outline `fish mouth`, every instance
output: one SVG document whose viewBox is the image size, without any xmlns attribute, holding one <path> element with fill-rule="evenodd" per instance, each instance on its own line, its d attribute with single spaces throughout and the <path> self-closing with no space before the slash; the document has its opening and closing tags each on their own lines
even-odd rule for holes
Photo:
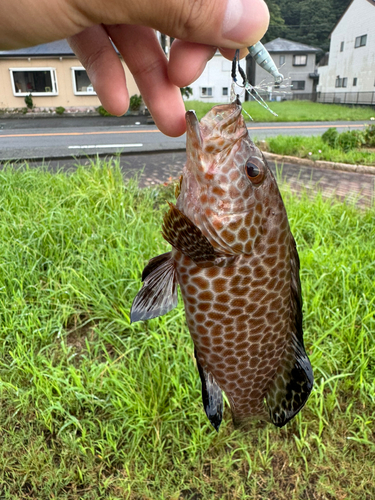
<svg viewBox="0 0 375 500">
<path fill-rule="evenodd" d="M 226 104 L 214 106 L 202 119 L 200 125 L 201 131 L 204 139 L 208 140 L 214 136 L 226 136 L 233 135 L 237 129 L 243 127 L 245 123 L 241 115 L 242 111 L 242 107 L 239 101 L 237 100 L 230 104 Z"/>
<path fill-rule="evenodd" d="M 237 98 L 233 103 L 214 106 L 199 122 L 194 111 L 189 111 L 186 113 L 187 131 L 187 149 L 191 151 L 196 150 L 203 153 L 216 154 L 229 147 L 233 147 L 234 143 L 236 142 L 247 134 L 247 130 L 245 122 L 242 116 L 242 107 L 240 102 Z"/>
<path fill-rule="evenodd" d="M 191 147 L 197 149 L 201 150 L 203 145 L 202 137 L 200 130 L 200 125 L 197 117 L 194 110 L 187 111 L 185 116 L 187 125 L 187 149 Z"/>
</svg>

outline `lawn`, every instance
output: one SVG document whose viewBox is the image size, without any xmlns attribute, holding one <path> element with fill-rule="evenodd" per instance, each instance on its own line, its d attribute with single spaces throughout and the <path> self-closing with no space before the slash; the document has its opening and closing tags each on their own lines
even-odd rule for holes
<svg viewBox="0 0 375 500">
<path fill-rule="evenodd" d="M 334 104 L 328 104 L 316 103 L 309 101 L 294 101 L 274 102 L 268 103 L 269 107 L 279 116 L 275 116 L 256 102 L 243 102 L 243 109 L 257 122 L 320 121 L 334 121 L 341 120 L 345 121 L 368 120 L 372 117 L 375 117 L 375 111 L 373 107 L 366 107 L 354 106 L 352 107 Z M 186 110 L 195 110 L 200 120 L 212 107 L 216 103 L 195 101 L 185 101 L 185 106 Z M 245 113 L 244 114 L 245 119 L 250 120 Z"/>
<path fill-rule="evenodd" d="M 0 331 L 1 337 L 0 352 L 0 486 L 1 498 L 16 500 L 101 500 L 234 500 L 238 499 L 275 500 L 372 500 L 375 496 L 375 268 L 374 264 L 375 208 L 365 211 L 333 199 L 295 197 L 284 185 L 283 194 L 300 255 L 304 303 L 305 344 L 314 369 L 316 385 L 305 409 L 283 429 L 255 421 L 247 433 L 233 430 L 228 406 L 219 435 L 210 427 L 201 405 L 199 376 L 195 366 L 192 342 L 186 327 L 182 305 L 162 318 L 129 325 L 129 308 L 139 287 L 142 268 L 149 258 L 169 249 L 160 234 L 161 219 L 174 190 L 166 187 L 139 190 L 134 179 L 125 184 L 117 166 L 102 162 L 69 175 L 38 170 L 4 168 L 0 173 Z"/>
</svg>

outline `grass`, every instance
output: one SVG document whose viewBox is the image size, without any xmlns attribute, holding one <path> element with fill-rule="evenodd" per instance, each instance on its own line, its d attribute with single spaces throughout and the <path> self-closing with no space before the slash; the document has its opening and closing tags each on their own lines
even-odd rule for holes
<svg viewBox="0 0 375 500">
<path fill-rule="evenodd" d="M 243 102 L 243 107 L 246 112 L 250 114 L 254 121 L 258 122 L 319 121 L 334 121 L 341 120 L 345 121 L 368 120 L 375 115 L 375 110 L 371 107 L 366 107 L 354 106 L 352 107 L 334 104 L 328 104 L 316 103 L 308 101 L 294 101 L 274 102 L 268 103 L 270 107 L 278 116 L 273 115 L 257 103 L 253 102 Z M 195 110 L 199 120 L 209 111 L 215 103 L 209 102 L 192 101 L 185 101 L 185 108 L 188 110 Z M 245 120 L 249 119 L 244 112 Z"/>
<path fill-rule="evenodd" d="M 285 186 L 284 195 L 292 229 L 300 252 L 304 298 L 306 346 L 314 368 L 316 385 L 305 409 L 282 430 L 255 421 L 247 433 L 233 430 L 228 406 L 219 435 L 209 426 L 201 405 L 199 377 L 194 362 L 193 349 L 181 304 L 167 316 L 144 323 L 129 324 L 130 303 L 140 286 L 140 274 L 147 259 L 169 249 L 160 234 L 161 218 L 173 190 L 167 188 L 139 190 L 134 180 L 124 184 L 118 167 L 99 163 L 70 175 L 39 170 L 6 168 L 0 172 L 0 336 L 0 483 L 1 499 L 49 499 L 214 500 L 259 499 L 282 500 L 373 499 L 375 494 L 373 457 L 375 452 L 375 272 L 373 242 L 375 237 L 374 208 L 365 212 L 332 199 L 294 197 Z"/>
<path fill-rule="evenodd" d="M 321 160 L 352 164 L 375 165 L 375 151 L 363 148 L 359 149 L 354 149 L 346 152 L 341 149 L 330 147 L 327 143 L 322 140 L 321 136 L 286 136 L 280 135 L 276 137 L 270 137 L 265 140 L 267 151 L 278 154 L 283 155 L 293 156 L 315 160 Z"/>
</svg>

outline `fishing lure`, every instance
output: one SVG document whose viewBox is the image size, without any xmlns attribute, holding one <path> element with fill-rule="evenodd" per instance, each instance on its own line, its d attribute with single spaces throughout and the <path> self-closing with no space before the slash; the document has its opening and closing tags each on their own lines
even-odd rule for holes
<svg viewBox="0 0 375 500">
<path fill-rule="evenodd" d="M 276 85 L 277 84 L 283 83 L 284 77 L 278 70 L 272 58 L 267 50 L 260 41 L 252 46 L 248 47 L 248 50 L 250 54 L 254 59 L 257 64 L 274 77 Z"/>
<path fill-rule="evenodd" d="M 275 116 L 278 116 L 268 105 L 264 100 L 255 87 L 250 84 L 244 71 L 240 65 L 239 52 L 238 48 L 235 53 L 235 56 L 232 62 L 232 68 L 231 75 L 233 83 L 232 85 L 231 93 L 234 97 L 235 93 L 234 89 L 235 85 L 244 88 L 255 101 Z M 242 78 L 242 84 L 238 83 L 237 78 L 237 70 Z M 271 60 L 277 73 L 277 69 L 272 59 Z M 244 110 L 249 117 L 252 121 L 252 117 Z M 264 50 L 268 53 L 264 47 Z M 268 67 L 271 67 L 269 63 Z M 278 74 L 282 77 L 283 79 L 282 75 Z"/>
</svg>

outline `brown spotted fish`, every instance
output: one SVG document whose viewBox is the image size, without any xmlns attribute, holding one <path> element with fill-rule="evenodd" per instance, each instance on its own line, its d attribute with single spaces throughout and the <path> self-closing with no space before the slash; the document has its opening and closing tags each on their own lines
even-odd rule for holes
<svg viewBox="0 0 375 500">
<path fill-rule="evenodd" d="M 145 320 L 165 314 L 177 305 L 177 284 L 181 289 L 188 325 L 195 347 L 195 354 L 202 385 L 203 406 L 213 427 L 218 430 L 222 419 L 224 391 L 230 403 L 234 424 L 242 424 L 251 418 L 267 420 L 281 428 L 299 412 L 307 400 L 313 385 L 312 369 L 303 345 L 301 288 L 299 276 L 299 259 L 294 238 L 291 233 L 284 205 L 274 177 L 261 152 L 251 141 L 238 100 L 232 104 L 215 106 L 199 123 L 193 111 L 187 112 L 187 161 L 183 174 L 176 206 L 170 204 L 169 212 L 165 215 L 162 230 L 163 237 L 173 246 L 172 251 L 151 259 L 142 274 L 143 286 L 134 300 L 131 311 L 131 321 Z"/>
</svg>

